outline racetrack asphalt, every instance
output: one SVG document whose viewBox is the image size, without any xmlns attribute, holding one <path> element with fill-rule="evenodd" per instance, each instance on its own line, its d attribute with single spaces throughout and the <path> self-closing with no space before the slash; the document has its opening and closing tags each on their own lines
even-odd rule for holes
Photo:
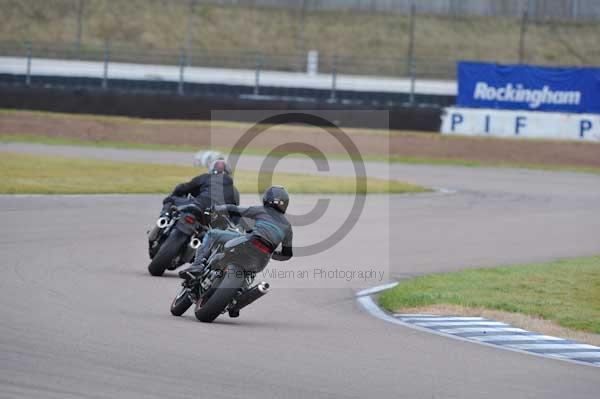
<svg viewBox="0 0 600 399">
<path fill-rule="evenodd" d="M 239 319 L 220 318 L 211 325 L 196 322 L 191 312 L 178 319 L 170 315 L 168 307 L 179 286 L 173 272 L 162 278 L 148 276 L 145 231 L 158 212 L 161 195 L 97 196 L 0 196 L 0 211 L 4 227 L 0 233 L 3 274 L 0 285 L 0 398 L 98 398 L 275 397 L 518 398 L 595 398 L 600 388 L 599 369 L 470 344 L 397 326 L 370 317 L 354 300 L 360 283 L 321 288 L 275 282 L 273 291 L 244 311 Z M 298 269 L 310 264 L 336 267 L 372 261 L 389 267 L 388 280 L 396 280 L 419 274 L 596 254 L 600 253 L 600 176 L 576 173 L 393 164 L 389 170 L 378 164 L 367 164 L 369 173 L 436 187 L 446 187 L 457 192 L 370 197 L 356 228 L 338 245 L 321 254 L 278 264 L 280 268 Z M 342 220 L 351 196 L 335 196 L 330 211 L 331 221 Z M 310 209 L 317 196 L 295 195 L 291 211 Z M 296 240 L 307 243 L 322 232 L 308 226 L 299 229 Z M 255 196 L 242 196 L 245 203 L 256 202 Z"/>
</svg>

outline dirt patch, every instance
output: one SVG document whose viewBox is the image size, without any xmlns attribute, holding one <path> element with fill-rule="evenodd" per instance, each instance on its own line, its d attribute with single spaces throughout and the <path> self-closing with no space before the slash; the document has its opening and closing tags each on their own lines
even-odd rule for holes
<svg viewBox="0 0 600 399">
<path fill-rule="evenodd" d="M 352 139 L 363 155 L 462 160 L 489 163 L 519 163 L 523 164 L 600 167 L 600 144 L 579 142 L 453 137 L 434 134 L 393 132 L 385 134 L 357 129 L 347 129 Z M 251 125 L 243 124 L 219 124 L 211 130 L 210 123 L 205 121 L 191 122 L 155 120 L 61 114 L 49 114 L 33 112 L 2 112 L 0 116 L 0 134 L 31 135 L 82 139 L 96 141 L 123 141 L 137 143 L 188 145 L 200 147 L 213 146 L 231 148 Z M 324 139 L 327 135 L 320 129 L 310 127 L 302 128 L 296 126 L 284 127 L 280 126 L 269 130 L 251 142 L 248 148 L 271 149 L 279 145 L 299 141 L 312 144 L 325 153 L 341 152 L 340 146 Z"/>
<path fill-rule="evenodd" d="M 593 345 L 600 346 L 600 335 L 598 334 L 577 331 L 560 326 L 551 321 L 518 313 L 513 313 L 474 307 L 470 308 L 454 305 L 433 305 L 431 306 L 403 309 L 399 309 L 396 313 L 412 313 L 429 314 L 449 316 L 477 316 L 507 323 L 526 330 L 578 341 Z"/>
</svg>

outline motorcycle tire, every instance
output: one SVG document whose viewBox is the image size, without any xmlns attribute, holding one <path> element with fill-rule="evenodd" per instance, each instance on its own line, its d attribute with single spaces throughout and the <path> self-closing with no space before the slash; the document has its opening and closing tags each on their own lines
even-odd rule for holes
<svg viewBox="0 0 600 399">
<path fill-rule="evenodd" d="M 149 273 L 153 276 L 162 276 L 164 272 L 171 264 L 173 260 L 178 254 L 182 246 L 188 238 L 188 237 L 177 229 L 173 229 L 170 234 L 152 260 L 149 265 L 148 268 Z"/>
<path fill-rule="evenodd" d="M 192 306 L 193 302 L 190 297 L 189 292 L 187 288 L 183 288 L 174 299 L 171 305 L 171 310 L 172 315 L 177 316 L 181 316 Z"/>
<path fill-rule="evenodd" d="M 229 266 L 222 279 L 218 287 L 216 287 L 208 298 L 201 298 L 197 301 L 195 309 L 195 316 L 200 321 L 209 323 L 214 321 L 225 309 L 243 285 L 245 281 L 244 270 L 237 266 Z"/>
</svg>

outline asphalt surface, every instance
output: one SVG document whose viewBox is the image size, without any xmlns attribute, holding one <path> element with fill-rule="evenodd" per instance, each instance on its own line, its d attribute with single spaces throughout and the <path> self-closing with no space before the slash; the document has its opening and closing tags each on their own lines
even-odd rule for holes
<svg viewBox="0 0 600 399">
<path fill-rule="evenodd" d="M 173 273 L 159 279 L 148 276 L 145 231 L 156 216 L 161 197 L 150 195 L 114 196 L 0 196 L 0 211 L 4 226 L 0 234 L 3 274 L 0 285 L 0 398 L 106 398 L 266 397 L 527 398 L 595 398 L 600 388 L 600 374 L 598 369 L 461 342 L 382 322 L 369 316 L 355 302 L 355 291 L 371 284 L 358 281 L 346 282 L 309 278 L 310 282 L 273 279 L 274 291 L 244 311 L 239 319 L 220 318 L 211 325 L 196 322 L 191 313 L 176 319 L 167 310 L 179 284 Z M 320 266 L 332 269 L 355 265 L 388 269 L 386 281 L 424 273 L 600 253 L 600 177 L 593 175 L 520 170 L 394 165 L 387 171 L 383 165 L 367 164 L 368 173 L 457 190 L 452 193 L 370 197 L 357 225 L 340 244 L 318 255 L 277 264 L 280 270 L 297 270 Z M 328 224 L 342 221 L 353 197 L 335 196 L 326 219 Z M 297 228 L 295 237 L 300 246 L 327 234 L 320 224 Z M 294 196 L 291 213 L 302 213 L 313 206 L 316 196 Z M 243 203 L 255 202 L 255 197 L 243 196 Z"/>
<path fill-rule="evenodd" d="M 31 64 L 31 74 L 40 76 L 70 76 L 101 78 L 104 76 L 104 62 L 54 59 L 33 58 Z M 180 78 L 180 70 L 178 66 L 110 62 L 108 69 L 108 79 L 153 80 L 178 82 Z M 204 83 L 254 86 L 256 82 L 256 70 L 197 67 L 187 67 L 184 73 L 185 83 Z M 390 78 L 374 76 L 337 74 L 335 85 L 337 90 L 395 92 L 409 93 L 411 89 L 411 80 L 406 78 Z M 260 86 L 324 89 L 332 89 L 332 74 L 323 73 L 311 75 L 303 73 L 263 70 L 260 74 Z M 457 81 L 426 79 L 418 79 L 415 83 L 415 92 L 425 94 L 457 95 Z M 20 57 L 0 57 L 0 73 L 27 74 L 27 59 Z"/>
</svg>

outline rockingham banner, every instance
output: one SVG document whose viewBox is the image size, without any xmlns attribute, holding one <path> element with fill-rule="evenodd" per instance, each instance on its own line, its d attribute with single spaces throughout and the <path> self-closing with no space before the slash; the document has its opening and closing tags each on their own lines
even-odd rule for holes
<svg viewBox="0 0 600 399">
<path fill-rule="evenodd" d="M 565 139 L 592 141 L 600 142 L 600 114 L 575 114 L 542 112 L 463 108 L 455 107 L 445 108 L 442 118 L 441 134 L 472 135 L 507 137 Z"/>
<path fill-rule="evenodd" d="M 515 109 L 538 111 L 546 111 L 576 113 L 600 113 L 600 68 L 568 68 L 542 67 L 527 65 L 501 65 L 493 63 L 471 62 L 458 62 L 458 92 L 457 105 L 461 107 L 476 108 Z"/>
</svg>

